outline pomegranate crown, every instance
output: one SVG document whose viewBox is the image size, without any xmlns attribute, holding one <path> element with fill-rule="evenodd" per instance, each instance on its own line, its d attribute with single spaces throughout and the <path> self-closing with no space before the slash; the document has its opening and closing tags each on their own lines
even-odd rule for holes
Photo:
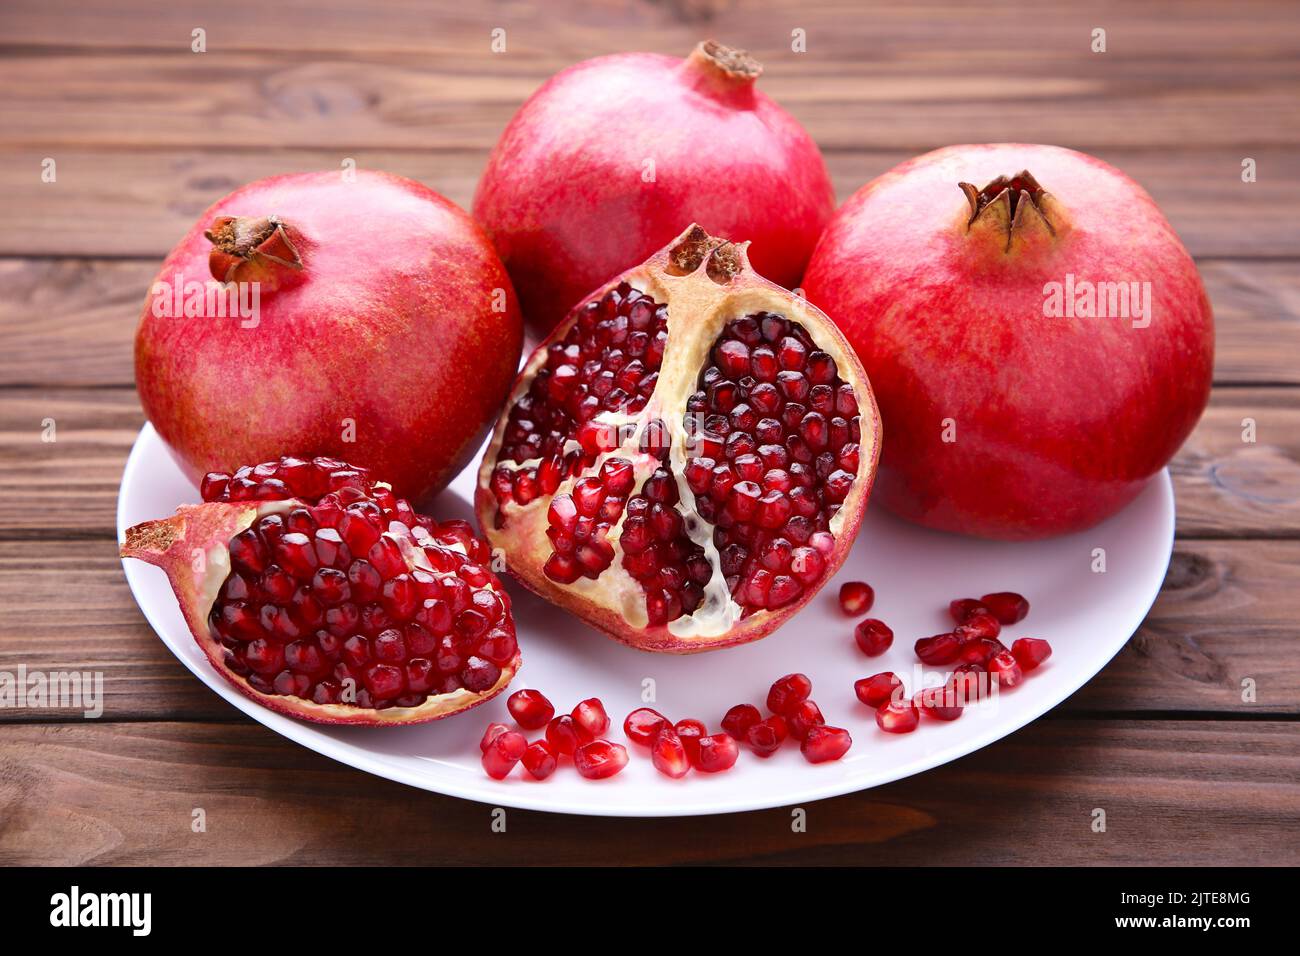
<svg viewBox="0 0 1300 956">
<path fill-rule="evenodd" d="M 1065 222 L 1064 214 L 1054 197 L 1043 188 L 1027 169 L 1012 176 L 999 176 L 980 189 L 967 182 L 958 183 L 969 204 L 969 214 L 966 220 L 967 235 L 979 236 L 1001 243 L 1003 252 L 1010 252 L 1017 246 L 1056 238 Z"/>
<path fill-rule="evenodd" d="M 203 234 L 214 245 L 209 255 L 209 269 L 214 278 L 221 282 L 244 281 L 269 282 L 274 288 L 287 272 L 300 272 L 304 266 L 290 229 L 278 215 L 264 217 L 219 216 Z"/>
</svg>

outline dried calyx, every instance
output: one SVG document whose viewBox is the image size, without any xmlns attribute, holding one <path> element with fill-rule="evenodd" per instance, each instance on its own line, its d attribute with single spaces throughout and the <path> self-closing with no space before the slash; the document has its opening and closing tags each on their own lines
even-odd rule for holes
<svg viewBox="0 0 1300 956">
<path fill-rule="evenodd" d="M 214 278 L 221 282 L 244 281 L 276 281 L 286 271 L 294 272 L 302 270 L 302 260 L 290 228 L 276 215 L 266 217 L 246 217 L 226 216 L 215 219 L 204 235 L 213 245 L 209 258 L 209 268 Z"/>
<path fill-rule="evenodd" d="M 1022 243 L 1044 238 L 1055 239 L 1064 223 L 1064 216 L 1057 202 L 1026 169 L 1013 176 L 999 176 L 980 189 L 965 181 L 958 184 L 969 204 L 969 214 L 966 220 L 966 234 L 987 237 L 1000 243 L 1006 253 Z"/>
</svg>

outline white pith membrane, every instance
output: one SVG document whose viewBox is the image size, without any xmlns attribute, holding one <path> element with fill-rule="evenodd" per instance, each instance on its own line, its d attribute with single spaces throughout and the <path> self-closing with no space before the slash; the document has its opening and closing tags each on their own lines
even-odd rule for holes
<svg viewBox="0 0 1300 956">
<path fill-rule="evenodd" d="M 788 613 L 829 578 L 835 568 L 829 555 L 823 576 L 788 607 L 749 612 L 733 598 L 721 569 L 722 559 L 714 539 L 715 524 L 702 517 L 685 477 L 688 437 L 684 427 L 688 398 L 700 388 L 698 381 L 716 342 L 729 322 L 760 313 L 774 313 L 803 327 L 818 349 L 830 355 L 841 370 L 861 368 L 837 330 L 825 331 L 830 321 L 801 298 L 753 274 L 744 255 L 745 245 L 715 241 L 690 274 L 675 274 L 670 253 L 698 229 L 693 226 L 647 263 L 617 278 L 576 307 L 528 359 L 493 434 L 480 468 L 478 502 L 480 524 L 493 548 L 504 548 L 511 571 L 537 592 L 567 606 L 563 594 L 575 595 L 615 615 L 636 631 L 651 627 L 646 607 L 646 589 L 624 568 L 623 529 L 631 500 L 642 493 L 644 482 L 662 465 L 654 455 L 641 450 L 642 434 L 650 423 L 663 422 L 671 439 L 667 467 L 675 480 L 685 535 L 702 551 L 712 571 L 697 610 L 669 621 L 665 629 L 685 650 L 714 646 L 741 621 L 760 629 L 767 618 Z M 618 436 L 618 447 L 600 452 L 592 464 L 561 480 L 557 488 L 521 505 L 513 499 L 499 502 L 492 488 L 493 473 L 500 465 L 516 471 L 540 465 L 542 458 L 500 460 L 511 410 L 527 394 L 539 370 L 548 363 L 548 346 L 563 340 L 588 302 L 596 301 L 621 282 L 668 308 L 668 341 L 654 390 L 643 409 L 634 414 L 603 410 L 592 418 Z M 631 462 L 634 473 L 633 490 L 626 496 L 622 513 L 612 522 L 606 539 L 613 547 L 614 559 L 596 578 L 580 577 L 570 583 L 553 582 L 542 570 L 553 549 L 547 534 L 549 502 L 562 495 L 572 495 L 579 479 L 598 475 L 602 464 L 613 457 Z M 858 468 L 848 494 L 829 521 L 828 531 L 838 540 L 849 520 L 856 521 L 869 490 L 878 452 L 874 402 L 860 371 L 853 386 L 862 422 Z M 715 277 L 709 262 L 721 243 L 739 264 L 734 274 Z M 571 438 L 564 452 L 583 449 Z M 590 618 L 591 622 L 610 630 L 604 622 Z"/>
<path fill-rule="evenodd" d="M 332 723 L 412 723 L 452 714 L 496 695 L 508 684 L 518 669 L 519 654 L 512 663 L 500 666 L 501 676 L 493 686 L 479 693 L 463 687 L 449 693 L 428 692 L 426 699 L 416 706 L 362 707 L 354 703 L 324 704 L 292 694 L 275 694 L 257 689 L 244 677 L 223 664 L 226 648 L 209 625 L 209 615 L 232 568 L 229 541 L 268 514 L 286 514 L 296 508 L 313 508 L 312 504 L 297 497 L 264 501 L 212 502 L 180 507 L 174 516 L 129 528 L 122 554 L 157 565 L 166 572 L 191 631 L 200 647 L 222 674 L 252 698 L 274 706 L 275 701 L 292 701 L 291 714 Z M 456 574 L 435 569 L 423 549 L 422 542 L 470 558 L 460 541 L 435 540 L 425 527 L 408 528 L 402 521 L 391 520 L 381 535 L 396 542 L 408 572 L 420 569 L 440 579 Z M 199 549 L 189 535 L 193 530 L 204 543 L 202 563 L 194 559 Z M 375 481 L 374 488 L 392 491 L 389 484 Z M 160 531 L 164 546 L 161 550 L 150 546 L 159 539 Z M 486 589 L 497 591 L 490 583 Z"/>
</svg>

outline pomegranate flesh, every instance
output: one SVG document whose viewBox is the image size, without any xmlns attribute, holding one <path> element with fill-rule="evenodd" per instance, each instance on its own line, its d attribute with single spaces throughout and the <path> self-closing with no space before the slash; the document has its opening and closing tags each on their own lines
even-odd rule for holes
<svg viewBox="0 0 1300 956">
<path fill-rule="evenodd" d="M 624 643 L 646 650 L 688 654 L 763 638 L 808 602 L 846 558 L 870 489 L 880 433 L 870 389 L 858 363 L 831 322 L 796 296 L 753 274 L 741 245 L 719 240 L 693 225 L 647 263 L 618 277 L 579 305 L 529 358 L 494 432 L 480 469 L 475 508 L 490 543 L 504 552 L 510 571 L 526 586 Z"/>
<path fill-rule="evenodd" d="M 418 513 L 365 471 L 331 459 L 283 458 L 227 473 L 210 473 L 203 483 L 204 503 L 182 506 L 174 516 L 128 528 L 121 553 L 164 569 L 193 636 L 215 669 L 244 694 L 275 711 L 318 723 L 383 725 L 434 720 L 476 706 L 504 690 L 521 663 L 508 596 L 489 569 L 490 551 L 463 520 L 438 523 Z"/>
<path fill-rule="evenodd" d="M 802 755 L 812 764 L 839 760 L 851 747 L 852 739 L 848 731 L 844 729 L 825 725 L 812 726 L 803 739 L 800 748 Z"/>
<path fill-rule="evenodd" d="M 909 160 L 861 188 L 840 210 L 820 240 L 803 281 L 809 299 L 835 317 L 860 355 L 875 388 L 889 439 L 881 460 L 880 494 L 886 507 L 925 526 L 997 539 L 1034 539 L 1088 528 L 1122 508 L 1172 458 L 1206 407 L 1211 383 L 1214 337 L 1211 307 L 1193 261 L 1149 195 L 1124 174 L 1094 157 L 1059 147 L 1014 144 L 955 145 Z"/>
</svg>

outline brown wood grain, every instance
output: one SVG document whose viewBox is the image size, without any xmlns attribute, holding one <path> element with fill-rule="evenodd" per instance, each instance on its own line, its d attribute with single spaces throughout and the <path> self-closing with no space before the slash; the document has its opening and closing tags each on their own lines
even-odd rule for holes
<svg viewBox="0 0 1300 956">
<path fill-rule="evenodd" d="M 792 833 L 790 808 L 724 816 L 635 820 L 570 817 L 515 810 L 506 812 L 506 833 L 491 832 L 491 806 L 425 793 L 345 768 L 252 724 L 165 723 L 9 727 L 0 738 L 0 864 L 31 862 L 74 864 L 457 864 L 710 863 L 971 864 L 1183 865 L 1202 859 L 1221 865 L 1294 865 L 1300 861 L 1300 762 L 1294 723 L 1254 722 L 1047 720 L 932 772 L 872 790 L 807 805 L 807 833 Z M 1105 810 L 1106 832 L 1092 832 L 1095 810 Z M 192 832 L 195 809 L 202 809 L 207 832 Z M 603 785 L 616 803 L 618 780 Z M 502 786 L 537 786 L 514 780 Z"/>
</svg>

